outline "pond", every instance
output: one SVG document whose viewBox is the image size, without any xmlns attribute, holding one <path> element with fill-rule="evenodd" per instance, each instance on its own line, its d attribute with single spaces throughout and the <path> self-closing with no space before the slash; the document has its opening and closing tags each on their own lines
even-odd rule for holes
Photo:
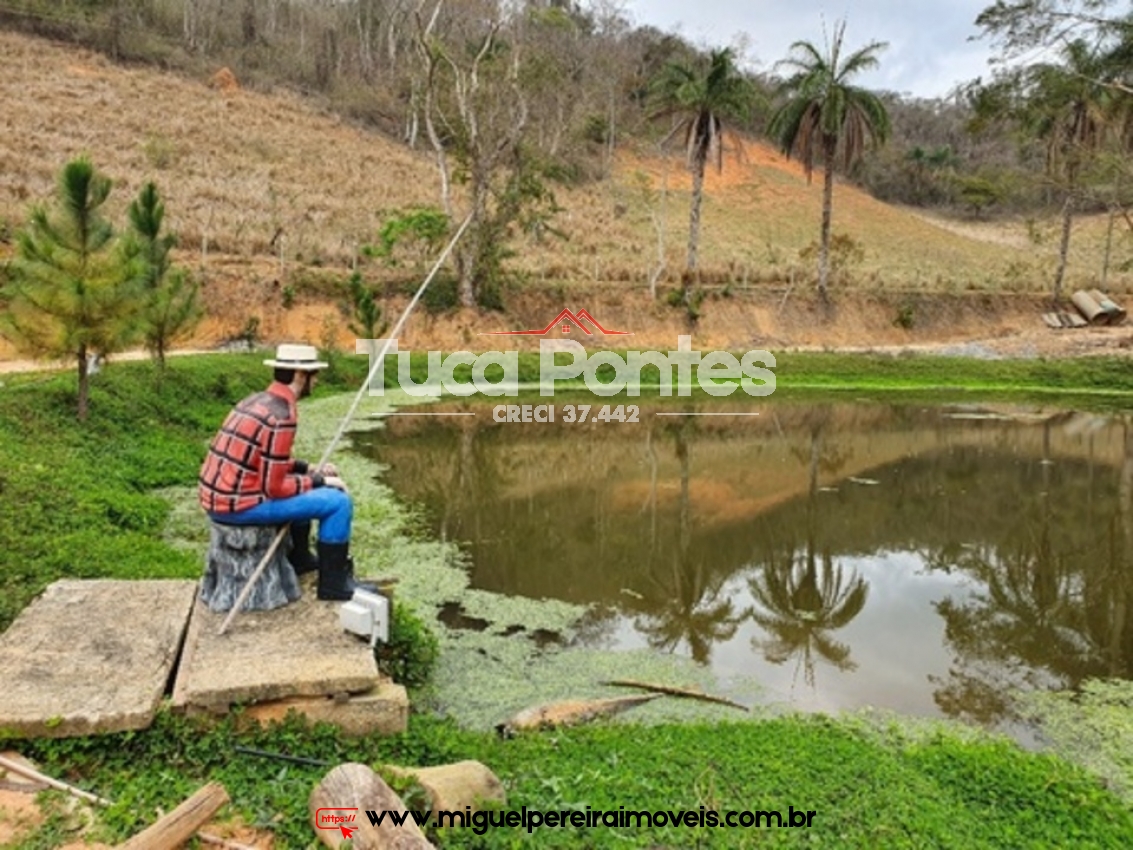
<svg viewBox="0 0 1133 850">
<path fill-rule="evenodd" d="M 363 450 L 390 468 L 384 478 L 403 500 L 420 506 L 437 536 L 458 543 L 468 556 L 472 587 L 509 595 L 558 599 L 587 606 L 574 641 L 585 646 L 682 654 L 722 676 L 751 676 L 765 687 L 768 699 L 797 709 L 832 711 L 873 705 L 913 715 L 957 718 L 991 728 L 1012 726 L 1010 693 L 1016 689 L 1071 688 L 1087 677 L 1129 677 L 1133 671 L 1133 631 L 1126 612 L 1133 597 L 1133 430 L 1120 418 L 1065 410 L 868 403 L 642 404 L 638 422 L 565 422 L 562 398 L 556 423 L 495 422 L 491 407 L 450 403 L 428 407 L 429 414 L 389 418 L 386 429 L 363 435 Z M 449 605 L 440 614 L 455 629 L 487 626 Z"/>
</svg>

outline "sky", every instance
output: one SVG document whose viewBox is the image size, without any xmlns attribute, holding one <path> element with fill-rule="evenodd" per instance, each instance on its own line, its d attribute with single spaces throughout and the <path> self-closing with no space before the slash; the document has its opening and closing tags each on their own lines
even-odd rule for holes
<svg viewBox="0 0 1133 850">
<path fill-rule="evenodd" d="M 786 56 L 793 41 L 807 40 L 822 48 L 824 20 L 828 35 L 837 19 L 847 19 L 845 48 L 851 51 L 873 40 L 888 41 L 889 47 L 880 54 L 880 67 L 855 79 L 859 84 L 872 89 L 893 91 L 918 97 L 944 96 L 959 83 L 991 74 L 986 60 L 993 54 L 986 38 L 973 42 L 968 37 L 980 34 L 973 21 L 993 0 L 842 0 L 834 3 L 791 0 L 624 0 L 626 14 L 636 23 L 678 33 L 696 45 L 715 47 L 735 45 L 739 36 L 746 40 L 746 55 L 756 70 L 769 71 L 776 61 Z"/>
</svg>

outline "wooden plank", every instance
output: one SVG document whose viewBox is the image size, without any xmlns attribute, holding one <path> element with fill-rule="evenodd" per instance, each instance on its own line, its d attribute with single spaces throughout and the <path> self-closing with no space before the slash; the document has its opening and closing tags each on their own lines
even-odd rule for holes
<svg viewBox="0 0 1133 850">
<path fill-rule="evenodd" d="M 159 580 L 137 581 L 99 580 L 58 580 L 20 614 L 0 640 L 0 730 L 21 737 L 64 737 L 140 729 L 149 727 L 169 681 L 196 592 L 196 581 Z"/>
<path fill-rule="evenodd" d="M 229 795 L 222 784 L 214 782 L 205 785 L 171 812 L 143 831 L 119 846 L 119 850 L 164 850 L 179 847 L 189 840 L 199 828 L 209 821 L 217 811 L 229 801 Z"/>
</svg>

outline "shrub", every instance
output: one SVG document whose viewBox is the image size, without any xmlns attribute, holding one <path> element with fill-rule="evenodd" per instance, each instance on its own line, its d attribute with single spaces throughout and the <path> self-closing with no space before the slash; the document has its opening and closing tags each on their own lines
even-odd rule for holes
<svg viewBox="0 0 1133 850">
<path fill-rule="evenodd" d="M 403 603 L 395 602 L 392 611 L 389 642 L 378 646 L 375 653 L 379 669 L 398 683 L 411 688 L 420 688 L 429 682 L 439 653 L 439 643 L 436 636 L 423 619 Z"/>
</svg>

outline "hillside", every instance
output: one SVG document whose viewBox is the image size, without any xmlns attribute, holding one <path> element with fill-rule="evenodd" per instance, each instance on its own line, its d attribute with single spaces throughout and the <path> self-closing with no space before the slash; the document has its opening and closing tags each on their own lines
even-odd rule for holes
<svg viewBox="0 0 1133 850">
<path fill-rule="evenodd" d="M 155 179 L 167 198 L 167 224 L 182 237 L 179 261 L 203 271 L 212 319 L 201 337 L 209 341 L 237 333 L 251 314 L 262 318 L 261 330 L 292 331 L 278 299 L 289 285 L 305 309 L 349 269 L 359 247 L 372 239 L 386 213 L 407 205 L 437 203 L 439 181 L 427 150 L 413 151 L 384 136 L 350 125 L 309 100 L 284 92 L 261 94 L 139 67 L 116 66 L 100 54 L 4 31 L 0 37 L 0 201 L 0 233 L 20 227 L 31 204 L 49 198 L 58 169 L 69 158 L 85 152 L 116 182 L 109 207 L 118 220 L 144 180 Z M 562 210 L 555 223 L 567 238 L 517 244 L 513 265 L 528 283 L 563 297 L 564 287 L 597 287 L 608 297 L 641 296 L 650 272 L 658 264 L 655 220 L 663 223 L 666 271 L 661 284 L 674 282 L 683 263 L 687 232 L 689 176 L 679 158 L 622 148 L 611 179 L 581 187 L 556 187 Z M 836 187 L 834 231 L 848 235 L 861 254 L 836 284 L 835 292 L 898 293 L 1045 292 L 1056 245 L 1053 222 L 984 223 L 940 220 L 924 213 L 885 205 L 849 185 Z M 792 282 L 803 295 L 814 265 L 799 253 L 817 239 L 821 199 L 821 174 L 809 186 L 800 167 L 758 141 L 731 139 L 722 173 L 708 175 L 700 261 L 705 285 L 780 298 Z M 1104 220 L 1084 220 L 1076 228 L 1069 284 L 1094 283 L 1100 271 Z M 1133 274 L 1111 272 L 1110 289 L 1133 292 Z M 1129 257 L 1129 241 L 1122 235 L 1115 243 L 1114 266 Z M 887 306 L 878 327 L 891 330 L 892 313 Z M 365 274 L 380 278 L 384 270 L 370 263 Z"/>
</svg>

